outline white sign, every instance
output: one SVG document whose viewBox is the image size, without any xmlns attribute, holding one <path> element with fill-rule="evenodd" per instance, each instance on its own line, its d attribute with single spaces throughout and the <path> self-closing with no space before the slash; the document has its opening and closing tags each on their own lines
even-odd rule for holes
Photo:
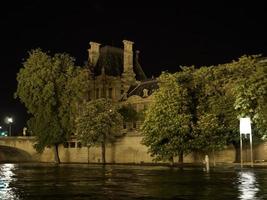
<svg viewBox="0 0 267 200">
<path fill-rule="evenodd" d="M 240 118 L 240 134 L 251 134 L 251 122 L 249 117 L 245 117 L 247 118 Z"/>
</svg>

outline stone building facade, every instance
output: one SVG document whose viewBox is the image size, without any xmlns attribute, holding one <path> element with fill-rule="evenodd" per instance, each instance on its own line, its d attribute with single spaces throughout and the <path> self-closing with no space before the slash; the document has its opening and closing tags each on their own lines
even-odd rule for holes
<svg viewBox="0 0 267 200">
<path fill-rule="evenodd" d="M 88 59 L 88 65 L 90 76 L 90 90 L 87 98 L 90 100 L 101 98 L 110 98 L 114 103 L 123 104 L 131 104 L 138 113 L 147 107 L 151 101 L 153 91 L 158 88 L 156 80 L 148 80 L 139 62 L 139 51 L 133 51 L 133 41 L 123 40 L 123 48 L 121 48 L 110 46 L 101 46 L 101 44 L 94 42 L 90 42 L 90 47 L 88 51 L 89 54 Z M 124 124 L 122 132 L 127 133 L 138 134 L 138 130 L 142 122 L 138 121 L 135 122 Z"/>
<path fill-rule="evenodd" d="M 121 48 L 110 46 L 105 46 L 101 47 L 100 43 L 90 42 L 89 54 L 88 59 L 88 66 L 90 73 L 91 86 L 89 94 L 89 99 L 106 98 L 110 98 L 114 102 L 120 101 L 130 88 L 130 87 L 138 84 L 141 82 L 146 80 L 146 76 L 143 71 L 138 61 L 139 51 L 133 52 L 133 42 L 125 40 L 123 40 L 123 49 Z"/>
</svg>

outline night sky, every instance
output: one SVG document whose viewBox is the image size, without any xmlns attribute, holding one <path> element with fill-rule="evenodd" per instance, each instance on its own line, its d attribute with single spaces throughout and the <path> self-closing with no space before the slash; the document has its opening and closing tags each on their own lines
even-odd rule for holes
<svg viewBox="0 0 267 200">
<path fill-rule="evenodd" d="M 19 101 L 13 98 L 17 83 L 16 75 L 22 66 L 23 59 L 27 58 L 27 51 L 39 47 L 46 51 L 54 52 L 66 52 L 75 57 L 78 65 L 82 65 L 88 59 L 87 51 L 90 41 L 95 41 L 105 45 L 111 45 L 122 47 L 122 39 L 135 41 L 134 50 L 140 50 L 140 62 L 145 72 L 149 77 L 153 75 L 157 76 L 163 71 L 175 72 L 179 65 L 194 65 L 198 66 L 218 64 L 231 61 L 245 54 L 261 54 L 267 57 L 267 9 L 265 5 L 259 3 L 255 4 L 250 3 L 235 4 L 220 3 L 216 1 L 212 4 L 196 3 L 178 3 L 164 4 L 153 3 L 146 5 L 137 1 L 126 1 L 122 4 L 112 2 L 108 3 L 100 1 L 77 3 L 79 1 L 57 3 L 45 1 L 9 1 L 9 3 L 0 7 L 0 46 L 1 72 L 0 87 L 1 91 L 0 108 L 0 126 L 7 127 L 4 123 L 5 116 L 13 116 L 15 121 L 12 127 L 13 134 L 21 135 L 27 119 L 26 109 Z"/>
</svg>

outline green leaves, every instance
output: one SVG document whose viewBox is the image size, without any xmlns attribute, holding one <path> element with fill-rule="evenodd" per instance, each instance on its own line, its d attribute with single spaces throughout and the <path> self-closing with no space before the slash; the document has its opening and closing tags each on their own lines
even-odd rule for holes
<svg viewBox="0 0 267 200">
<path fill-rule="evenodd" d="M 165 160 L 177 155 L 181 152 L 202 151 L 207 152 L 223 148 L 226 144 L 239 142 L 239 117 L 244 116 L 251 116 L 253 123 L 254 136 L 258 136 L 267 135 L 267 108 L 266 104 L 267 100 L 267 67 L 266 63 L 260 62 L 259 56 L 243 56 L 236 61 L 229 63 L 216 66 L 202 67 L 196 70 L 194 67 L 181 67 L 182 71 L 174 74 L 164 73 L 159 77 L 159 81 L 160 89 L 155 94 L 155 101 L 147 112 L 142 129 L 144 138 L 143 143 L 149 147 L 149 152 L 159 160 Z"/>
<path fill-rule="evenodd" d="M 267 118 L 267 109 L 266 105 L 267 99 L 267 62 L 262 62 L 256 57 L 242 57 L 242 64 L 244 64 L 247 73 L 243 73 L 243 78 L 236 80 L 236 86 L 234 92 L 236 97 L 234 106 L 238 112 L 240 117 L 249 116 L 252 120 L 253 125 L 254 129 L 254 133 L 258 134 L 259 137 L 262 137 L 263 135 L 267 135 L 267 124 L 266 126 Z"/>
<path fill-rule="evenodd" d="M 81 102 L 85 97 L 88 90 L 88 74 L 85 69 L 75 66 L 74 61 L 75 59 L 64 53 L 62 54 L 49 55 L 40 49 L 29 51 L 29 56 L 23 64 L 23 66 L 17 75 L 18 86 L 15 95 L 25 106 L 32 117 L 28 122 L 29 128 L 36 136 L 37 140 L 37 149 L 41 151 L 47 146 L 63 143 L 74 131 L 74 120 L 77 113 L 77 103 Z"/>
<path fill-rule="evenodd" d="M 139 117 L 139 113 L 137 113 L 137 112 L 131 104 L 126 104 L 128 105 L 123 105 L 119 108 L 118 112 L 122 115 L 125 122 L 130 122 L 137 121 Z"/>
<path fill-rule="evenodd" d="M 118 112 L 116 107 L 112 105 L 110 101 L 106 99 L 98 99 L 92 101 L 86 102 L 82 105 L 83 109 L 77 119 L 77 135 L 78 139 L 82 141 L 85 146 L 92 146 L 101 144 L 102 142 L 106 142 L 105 139 L 112 141 L 115 137 L 120 135 L 120 130 L 122 123 L 122 116 Z"/>
<path fill-rule="evenodd" d="M 193 100 L 191 95 L 192 89 L 191 91 L 192 69 L 179 73 L 173 74 L 163 73 L 159 79 L 160 89 L 154 93 L 154 101 L 145 114 L 145 120 L 141 130 L 144 137 L 142 143 L 149 147 L 149 151 L 156 160 L 168 160 L 172 157 L 177 156 L 182 152 L 190 152 L 192 133 L 191 131 L 192 127 L 192 120 L 191 103 Z"/>
</svg>

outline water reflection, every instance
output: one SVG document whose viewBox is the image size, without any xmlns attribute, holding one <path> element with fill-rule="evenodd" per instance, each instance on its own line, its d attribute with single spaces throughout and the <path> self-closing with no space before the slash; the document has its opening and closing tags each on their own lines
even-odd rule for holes
<svg viewBox="0 0 267 200">
<path fill-rule="evenodd" d="M 11 182 L 14 181 L 15 181 L 13 170 L 15 169 L 15 165 L 13 164 L 3 164 L 1 165 L 0 166 L 0 199 L 8 199 L 6 200 L 16 199 L 16 200 L 20 198 L 15 194 L 15 193 L 13 189 L 10 185 Z"/>
<path fill-rule="evenodd" d="M 250 171 L 242 171 L 238 173 L 238 187 L 240 194 L 239 199 L 244 200 L 248 200 L 255 199 L 253 200 L 257 199 L 256 196 L 256 195 L 259 190 L 257 182 L 255 176 L 254 172 Z"/>
<path fill-rule="evenodd" d="M 106 199 L 115 200 L 142 199 L 150 200 L 154 199 L 161 200 L 182 199 L 186 200 L 193 199 L 205 200 L 216 199 L 238 199 L 245 200 L 249 199 L 253 200 L 262 199 L 267 199 L 266 179 L 267 175 L 266 170 L 262 170 L 257 169 L 240 171 L 221 169 L 211 170 L 209 174 L 204 172 L 199 168 L 185 168 L 181 170 L 177 168 L 171 168 L 163 167 L 107 165 L 103 167 L 99 165 L 79 165 L 77 164 L 56 166 L 47 164 L 38 164 L 27 163 L 23 164 L 0 164 L 0 200 L 14 200 L 28 200 L 45 199 L 54 200 L 58 199 L 71 200 L 75 199 L 84 200 L 92 199 L 99 200 Z"/>
</svg>

